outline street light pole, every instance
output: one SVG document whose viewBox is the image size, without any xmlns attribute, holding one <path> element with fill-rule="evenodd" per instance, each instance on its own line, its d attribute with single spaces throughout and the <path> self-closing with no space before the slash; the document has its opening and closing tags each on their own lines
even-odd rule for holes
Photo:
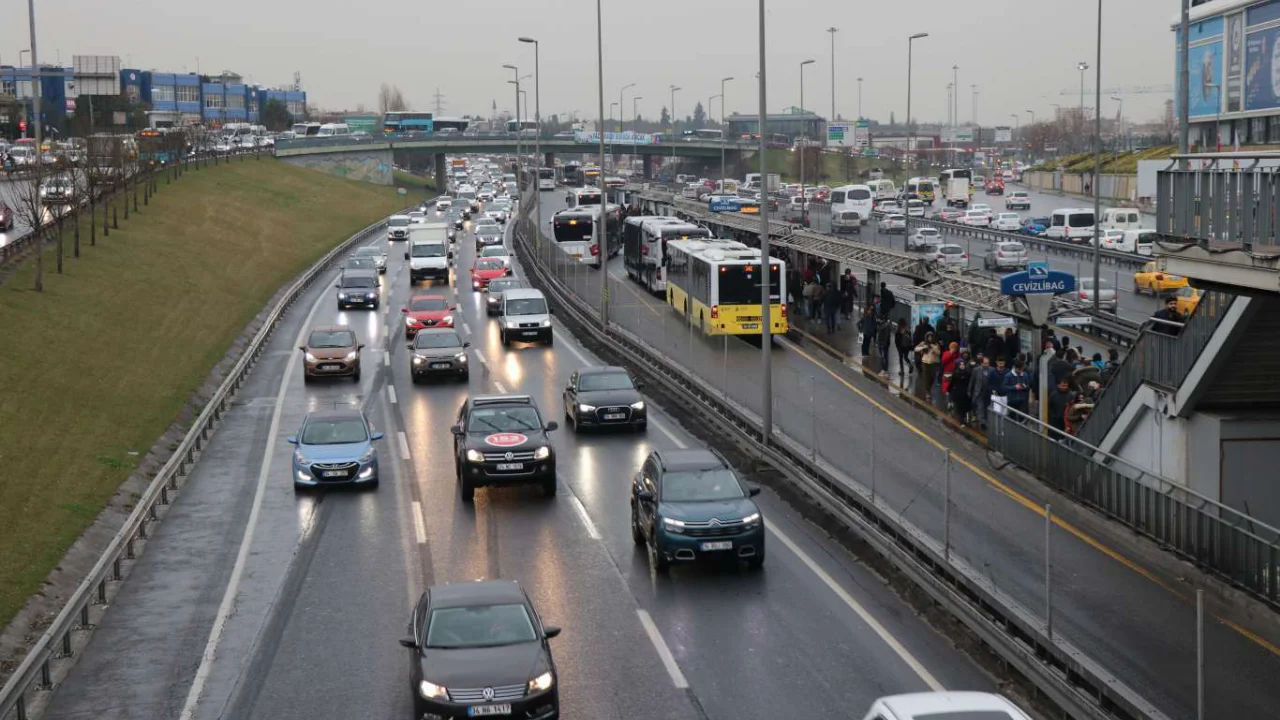
<svg viewBox="0 0 1280 720">
<path fill-rule="evenodd" d="M 521 128 L 520 117 L 520 87 L 518 66 L 511 64 L 504 64 L 503 68 L 512 70 L 516 79 L 507 81 L 515 86 L 516 97 L 515 98 L 516 105 L 515 110 L 516 128 L 517 150 L 517 184 L 519 188 L 523 175 L 522 171 L 523 161 L 521 150 L 521 137 L 520 132 Z"/>
<path fill-rule="evenodd" d="M 834 45 L 835 35 L 839 29 L 833 26 L 825 30 L 831 35 L 831 109 L 830 120 L 835 121 L 837 116 L 836 112 L 835 91 L 836 84 L 835 79 Z"/>
<path fill-rule="evenodd" d="M 725 144 L 727 141 L 727 127 L 725 123 L 725 83 L 734 79 L 731 75 L 730 77 L 721 78 L 721 87 L 722 91 L 719 96 L 721 100 L 721 158 L 720 191 L 724 193 L 724 183 L 726 176 Z"/>
<path fill-rule="evenodd" d="M 1101 248 L 1100 225 L 1101 218 L 1100 197 L 1097 185 L 1101 175 L 1101 72 L 1102 0 L 1097 0 L 1097 14 L 1095 70 L 1095 168 L 1093 180 L 1094 210 L 1095 218 L 1093 260 L 1093 312 L 1095 316 L 1099 313 L 1100 288 L 1100 252 Z"/>
<path fill-rule="evenodd" d="M 762 378 L 761 388 L 762 396 L 761 429 L 763 442 L 767 446 L 770 440 L 773 426 L 772 415 L 772 381 L 771 360 L 772 338 L 772 320 L 770 292 L 771 282 L 769 206 L 766 198 L 765 202 L 760 202 L 761 282 Z M 760 174 L 763 187 L 767 189 L 768 185 L 765 121 L 767 92 L 765 53 L 766 45 L 766 13 L 765 0 L 758 0 L 759 63 L 758 124 Z"/>
<path fill-rule="evenodd" d="M 520 37 L 518 42 L 534 44 L 535 53 L 535 110 L 534 114 L 535 130 L 535 191 L 539 194 L 535 195 L 535 221 L 539 238 L 542 231 L 540 201 L 540 178 L 543 159 L 540 152 L 540 138 L 541 134 L 540 113 L 540 86 L 539 45 L 537 40 L 529 37 Z"/>
<path fill-rule="evenodd" d="M 912 152 L 912 142 L 914 138 L 914 133 L 911 118 L 911 99 L 913 43 L 917 39 L 928 37 L 928 33 L 916 33 L 908 37 L 907 96 L 907 110 L 906 119 L 908 135 L 907 142 L 906 155 L 909 163 L 913 159 Z M 904 233 L 909 233 L 910 212 L 906 212 L 905 217 Z M 904 205 L 908 202 L 904 197 Z M 911 176 L 910 170 L 907 177 Z"/>
<path fill-rule="evenodd" d="M 1116 130 L 1121 136 L 1121 145 L 1122 149 L 1128 150 L 1127 138 L 1127 134 L 1123 117 L 1123 98 L 1112 96 L 1109 98 L 1119 103 L 1117 114 L 1118 126 Z"/>
<path fill-rule="evenodd" d="M 862 76 L 857 78 L 858 88 L 858 118 L 859 120 L 863 119 L 862 100 L 862 84 L 863 80 Z"/>
<path fill-rule="evenodd" d="M 1020 116 L 1014 112 L 1011 116 L 1015 121 L 1015 127 L 1011 139 L 1014 145 L 1015 153 L 1014 157 L 1016 162 L 1018 156 L 1020 147 L 1017 140 L 1018 132 L 1020 128 Z"/>
<path fill-rule="evenodd" d="M 1082 61 L 1077 64 L 1077 67 L 1080 72 L 1080 91 L 1079 108 L 1078 113 L 1081 132 L 1083 130 L 1084 116 L 1083 112 L 1084 92 L 1084 73 L 1089 67 L 1087 62 Z"/>
<path fill-rule="evenodd" d="M 34 0 L 28 0 L 29 14 L 30 47 L 32 74 L 33 123 L 35 144 L 35 164 L 37 168 L 43 168 L 42 145 L 42 127 L 41 76 L 37 57 L 36 26 L 34 10 Z M 39 250 L 37 254 L 42 254 Z"/>
<path fill-rule="evenodd" d="M 805 156 L 807 148 L 807 136 L 804 130 L 804 119 L 802 123 L 800 150 L 800 192 L 802 212 L 802 221 L 807 225 L 808 217 L 808 199 L 805 194 Z M 803 119 L 804 107 L 804 70 L 807 65 L 813 64 L 816 60 L 811 59 L 800 62 L 800 108 Z M 761 137 L 766 133 L 762 124 L 761 129 Z M 762 173 L 762 182 L 767 182 L 765 177 Z"/>
<path fill-rule="evenodd" d="M 675 93 L 683 88 L 672 85 L 670 86 L 671 98 L 670 115 L 672 135 L 672 155 L 673 165 L 676 161 L 675 149 L 676 135 L 677 131 L 676 126 Z"/>
<path fill-rule="evenodd" d="M 598 97 L 600 121 L 599 169 L 602 195 L 605 187 L 603 183 L 606 153 L 604 116 L 602 34 L 602 19 L 601 0 L 597 0 L 597 58 L 598 80 Z M 597 240 L 601 262 L 601 294 L 600 319 L 602 328 L 607 328 L 608 315 L 607 226 L 607 195 L 601 205 L 599 232 Z"/>
<path fill-rule="evenodd" d="M 635 87 L 635 83 L 634 83 L 623 86 L 620 90 L 619 97 L 619 132 L 625 131 L 625 122 L 621 114 L 625 106 L 624 101 L 624 94 L 626 90 Z M 602 168 L 602 174 L 603 172 L 603 166 Z"/>
</svg>

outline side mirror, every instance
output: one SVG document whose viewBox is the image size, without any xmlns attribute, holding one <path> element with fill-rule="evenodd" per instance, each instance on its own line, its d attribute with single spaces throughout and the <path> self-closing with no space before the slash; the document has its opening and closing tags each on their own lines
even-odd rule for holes
<svg viewBox="0 0 1280 720">
<path fill-rule="evenodd" d="M 411 637 L 403 637 L 399 639 L 399 644 L 403 647 L 411 649 L 418 649 L 418 643 L 415 638 Z"/>
<path fill-rule="evenodd" d="M 288 436 L 286 441 L 290 444 L 294 444 L 295 446 L 298 442 L 298 440 L 297 436 Z"/>
<path fill-rule="evenodd" d="M 410 258 L 409 252 L 407 250 L 404 254 L 404 258 L 405 260 L 409 260 Z"/>
<path fill-rule="evenodd" d="M 646 384 L 642 381 L 635 381 L 634 384 L 635 388 L 639 391 L 644 389 L 645 385 Z"/>
<path fill-rule="evenodd" d="M 637 493 L 637 498 L 642 501 L 646 502 L 650 502 L 654 500 L 654 495 L 652 491 L 646 490 L 642 490 Z"/>
<path fill-rule="evenodd" d="M 453 311 L 457 309 L 457 305 L 455 304 L 450 304 L 449 307 L 449 311 Z"/>
<path fill-rule="evenodd" d="M 545 429 L 548 432 L 554 431 L 558 429 L 558 423 L 555 421 L 551 421 L 546 424 Z"/>
<path fill-rule="evenodd" d="M 461 424 L 456 424 L 450 427 L 451 433 L 456 436 L 461 436 L 463 433 L 463 429 Z"/>
<path fill-rule="evenodd" d="M 554 308 L 548 308 L 548 314 L 554 314 Z"/>
<path fill-rule="evenodd" d="M 403 307 L 400 312 L 404 314 L 407 314 L 409 311 L 407 307 Z"/>
<path fill-rule="evenodd" d="M 406 349 L 411 350 L 413 349 L 413 344 L 413 342 L 406 343 Z"/>
<path fill-rule="evenodd" d="M 298 349 L 301 351 L 306 352 L 306 350 L 305 346 L 298 346 Z"/>
<path fill-rule="evenodd" d="M 358 344 L 357 346 L 357 350 L 360 350 L 364 348 L 365 346 L 365 344 Z"/>
<path fill-rule="evenodd" d="M 562 631 L 560 627 L 550 626 L 545 626 L 543 632 L 545 639 L 551 639 L 556 637 L 560 635 Z"/>
<path fill-rule="evenodd" d="M 376 441 L 383 439 L 386 435 L 382 432 L 375 432 L 371 434 L 371 440 Z"/>
<path fill-rule="evenodd" d="M 761 492 L 761 488 L 758 486 L 752 485 L 748 487 L 748 497 L 754 497 L 758 496 Z"/>
<path fill-rule="evenodd" d="M 335 288 L 341 288 L 341 283 L 336 283 L 334 284 Z"/>
</svg>

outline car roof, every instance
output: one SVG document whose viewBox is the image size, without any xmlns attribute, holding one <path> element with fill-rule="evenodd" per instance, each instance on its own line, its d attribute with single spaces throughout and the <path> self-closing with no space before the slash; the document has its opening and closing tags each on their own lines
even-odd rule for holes
<svg viewBox="0 0 1280 720">
<path fill-rule="evenodd" d="M 504 291 L 504 298 L 511 299 L 520 299 L 539 298 L 546 299 L 541 291 L 533 288 L 516 288 L 510 290 Z"/>
<path fill-rule="evenodd" d="M 349 269 L 345 269 L 342 274 L 344 279 L 349 278 L 356 278 L 361 277 L 378 279 L 378 274 L 376 270 L 361 268 L 351 268 Z"/>
<path fill-rule="evenodd" d="M 1004 697 L 992 693 L 976 692 L 921 692 L 882 697 L 878 702 L 891 710 L 896 717 L 906 718 L 927 717 L 934 714 L 951 713 L 958 713 L 966 711 L 1004 711 L 1012 718 L 1022 719 L 1028 716 Z"/>
<path fill-rule="evenodd" d="M 312 328 L 312 333 L 317 331 L 324 332 L 349 331 L 354 332 L 351 327 L 342 325 L 319 325 Z"/>
<path fill-rule="evenodd" d="M 529 395 L 523 394 L 489 394 L 472 396 L 469 400 L 472 407 L 487 405 L 499 405 L 508 404 L 534 406 L 533 398 Z"/>
<path fill-rule="evenodd" d="M 580 368 L 578 372 L 580 375 L 595 374 L 620 373 L 626 373 L 628 372 L 624 367 L 606 365 L 604 366 L 592 366 Z"/>
<path fill-rule="evenodd" d="M 314 420 L 323 421 L 353 419 L 357 419 L 366 420 L 362 411 L 358 409 L 348 409 L 340 408 L 329 410 L 318 410 L 310 412 L 306 417 L 305 421 L 310 422 Z"/>
<path fill-rule="evenodd" d="M 430 605 L 433 609 L 439 608 L 464 607 L 482 605 L 519 603 L 526 604 L 529 600 L 518 582 L 511 580 L 489 580 L 485 581 L 451 583 L 431 586 L 428 590 L 430 598 Z"/>
<path fill-rule="evenodd" d="M 461 337 L 457 332 L 455 328 L 445 328 L 437 327 L 435 328 L 424 328 L 417 331 L 415 338 L 418 336 L 428 335 L 432 335 L 455 334 L 461 341 Z"/>
<path fill-rule="evenodd" d="M 693 470 L 726 467 L 727 463 L 719 456 L 709 449 L 680 449 L 678 450 L 664 450 L 656 453 L 664 470 Z"/>
</svg>

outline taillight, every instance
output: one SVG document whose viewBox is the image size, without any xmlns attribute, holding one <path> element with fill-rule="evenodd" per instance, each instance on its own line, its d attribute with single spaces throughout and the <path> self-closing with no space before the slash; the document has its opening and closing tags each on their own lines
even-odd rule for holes
<svg viewBox="0 0 1280 720">
<path fill-rule="evenodd" d="M 590 251 L 593 256 L 599 256 L 599 248 L 598 244 L 592 244 L 590 247 Z"/>
<path fill-rule="evenodd" d="M 717 305 L 713 305 L 711 308 L 711 320 L 715 320 L 719 319 L 719 310 Z"/>
<path fill-rule="evenodd" d="M 641 248 L 641 255 L 644 256 L 648 256 L 649 254 L 649 249 L 647 245 L 642 245 Z"/>
<path fill-rule="evenodd" d="M 1157 274 L 1155 279 L 1158 281 L 1163 281 L 1165 277 L 1161 274 Z"/>
<path fill-rule="evenodd" d="M 780 304 L 781 310 L 781 315 L 783 319 L 787 319 L 787 304 L 785 303 Z"/>
<path fill-rule="evenodd" d="M 1086 292 L 1082 290 L 1079 294 L 1080 299 L 1087 299 L 1087 294 Z"/>
<path fill-rule="evenodd" d="M 962 259 L 968 260 L 968 256 L 967 253 L 963 254 L 962 255 Z"/>
</svg>

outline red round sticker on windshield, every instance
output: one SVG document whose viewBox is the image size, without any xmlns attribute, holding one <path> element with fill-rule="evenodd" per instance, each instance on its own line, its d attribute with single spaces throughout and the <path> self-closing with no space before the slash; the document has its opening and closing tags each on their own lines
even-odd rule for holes
<svg viewBox="0 0 1280 720">
<path fill-rule="evenodd" d="M 524 444 L 528 440 L 525 435 L 517 433 L 496 433 L 486 437 L 485 442 L 490 445 L 498 447 L 512 447 Z"/>
</svg>

